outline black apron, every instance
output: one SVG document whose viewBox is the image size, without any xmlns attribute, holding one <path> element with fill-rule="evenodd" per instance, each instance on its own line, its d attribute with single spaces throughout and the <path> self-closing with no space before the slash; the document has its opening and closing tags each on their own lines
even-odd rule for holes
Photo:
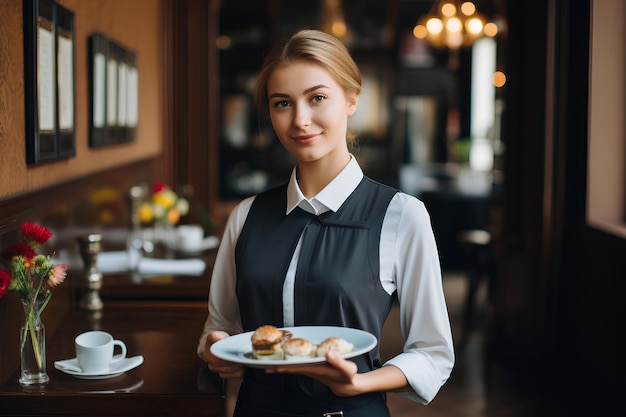
<svg viewBox="0 0 626 417">
<path fill-rule="evenodd" d="M 316 216 L 298 208 L 285 216 L 287 189 L 285 185 L 258 195 L 253 203 L 235 248 L 235 259 L 237 267 L 237 294 L 244 331 L 252 331 L 265 323 L 283 327 L 282 291 L 287 269 L 301 235 L 303 240 L 296 273 L 294 293 L 295 326 L 321 325 L 359 328 L 370 332 L 380 340 L 380 333 L 391 306 L 392 298 L 383 288 L 380 282 L 379 249 L 382 224 L 389 203 L 397 191 L 365 177 L 337 212 L 329 212 Z M 351 397 L 337 397 L 324 385 L 310 378 L 296 375 L 268 375 L 262 370 L 247 368 L 240 392 L 235 413 L 236 417 L 260 416 L 320 416 L 328 412 L 343 411 L 345 417 L 383 417 L 388 415 L 383 393 L 374 393 Z M 353 359 L 361 373 L 381 367 L 378 346 L 370 352 Z"/>
</svg>

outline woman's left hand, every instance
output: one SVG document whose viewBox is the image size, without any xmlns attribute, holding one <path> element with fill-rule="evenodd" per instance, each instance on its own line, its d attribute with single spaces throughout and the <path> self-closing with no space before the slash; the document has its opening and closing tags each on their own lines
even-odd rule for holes
<svg viewBox="0 0 626 417">
<path fill-rule="evenodd" d="M 298 374 L 308 376 L 317 380 L 328 386 L 336 396 L 352 396 L 361 394 L 356 384 L 358 380 L 357 366 L 354 362 L 341 358 L 336 352 L 330 351 L 326 354 L 327 363 L 306 365 L 280 365 L 276 367 L 266 369 L 266 373 L 283 373 Z"/>
</svg>

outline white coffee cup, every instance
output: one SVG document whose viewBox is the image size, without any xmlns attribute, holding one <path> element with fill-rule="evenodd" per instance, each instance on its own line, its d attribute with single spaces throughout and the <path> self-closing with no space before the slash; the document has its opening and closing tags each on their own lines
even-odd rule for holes
<svg viewBox="0 0 626 417">
<path fill-rule="evenodd" d="M 182 225 L 178 226 L 176 230 L 177 236 L 177 249 L 188 251 L 201 250 L 203 246 L 204 235 L 204 231 L 201 225 L 193 224 L 186 225 Z"/>
<path fill-rule="evenodd" d="M 126 344 L 119 340 L 115 340 L 111 334 L 103 331 L 89 331 L 78 335 L 75 339 L 75 347 L 77 360 L 83 373 L 105 373 L 110 371 L 110 365 L 125 359 L 127 352 Z M 114 356 L 115 345 L 121 347 L 121 353 Z"/>
</svg>

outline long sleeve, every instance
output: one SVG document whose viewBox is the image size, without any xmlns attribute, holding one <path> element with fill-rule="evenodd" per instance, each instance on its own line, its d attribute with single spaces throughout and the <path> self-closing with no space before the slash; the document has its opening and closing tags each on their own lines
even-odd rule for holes
<svg viewBox="0 0 626 417">
<path fill-rule="evenodd" d="M 229 216 L 216 258 L 213 270 L 208 298 L 208 309 L 209 313 L 202 332 L 197 349 L 198 355 L 202 356 L 204 350 L 206 338 L 209 333 L 219 330 L 227 332 L 231 335 L 241 333 L 242 327 L 236 293 L 236 268 L 234 256 L 236 243 L 254 198 L 250 197 L 239 203 L 233 210 Z"/>
<path fill-rule="evenodd" d="M 385 283 L 385 271 L 391 274 L 391 279 L 396 285 L 400 307 L 400 323 L 405 342 L 403 352 L 385 363 L 385 366 L 394 365 L 404 373 L 413 391 L 400 394 L 426 405 L 432 400 L 450 375 L 455 359 L 450 324 L 443 291 L 441 271 L 437 249 L 428 214 L 422 202 L 411 196 L 399 192 L 388 209 L 381 239 L 381 265 L 383 286 Z"/>
</svg>

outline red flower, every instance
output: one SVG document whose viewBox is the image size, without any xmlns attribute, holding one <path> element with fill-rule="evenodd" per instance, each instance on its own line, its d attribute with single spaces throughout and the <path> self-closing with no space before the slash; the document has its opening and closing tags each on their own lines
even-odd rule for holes
<svg viewBox="0 0 626 417">
<path fill-rule="evenodd" d="M 154 193 L 158 193 L 162 191 L 166 188 L 165 184 L 161 182 L 155 182 L 153 185 L 153 191 Z"/>
<path fill-rule="evenodd" d="M 11 277 L 8 271 L 4 269 L 3 269 L 1 270 L 0 271 L 0 298 L 2 298 L 7 292 L 11 282 Z"/>
<path fill-rule="evenodd" d="M 26 259 L 30 260 L 37 255 L 34 249 L 29 245 L 25 243 L 19 243 L 11 246 L 7 248 L 3 251 L 1 257 L 10 262 L 14 256 L 20 256 Z"/>
<path fill-rule="evenodd" d="M 60 264 L 51 269 L 48 281 L 47 282 L 49 287 L 53 288 L 60 284 L 65 280 L 67 267 L 66 264 Z"/>
<path fill-rule="evenodd" d="M 52 235 L 52 233 L 48 229 L 44 227 L 31 222 L 24 222 L 21 227 L 22 238 L 24 242 L 28 244 L 33 248 L 37 248 L 44 244 Z"/>
</svg>

